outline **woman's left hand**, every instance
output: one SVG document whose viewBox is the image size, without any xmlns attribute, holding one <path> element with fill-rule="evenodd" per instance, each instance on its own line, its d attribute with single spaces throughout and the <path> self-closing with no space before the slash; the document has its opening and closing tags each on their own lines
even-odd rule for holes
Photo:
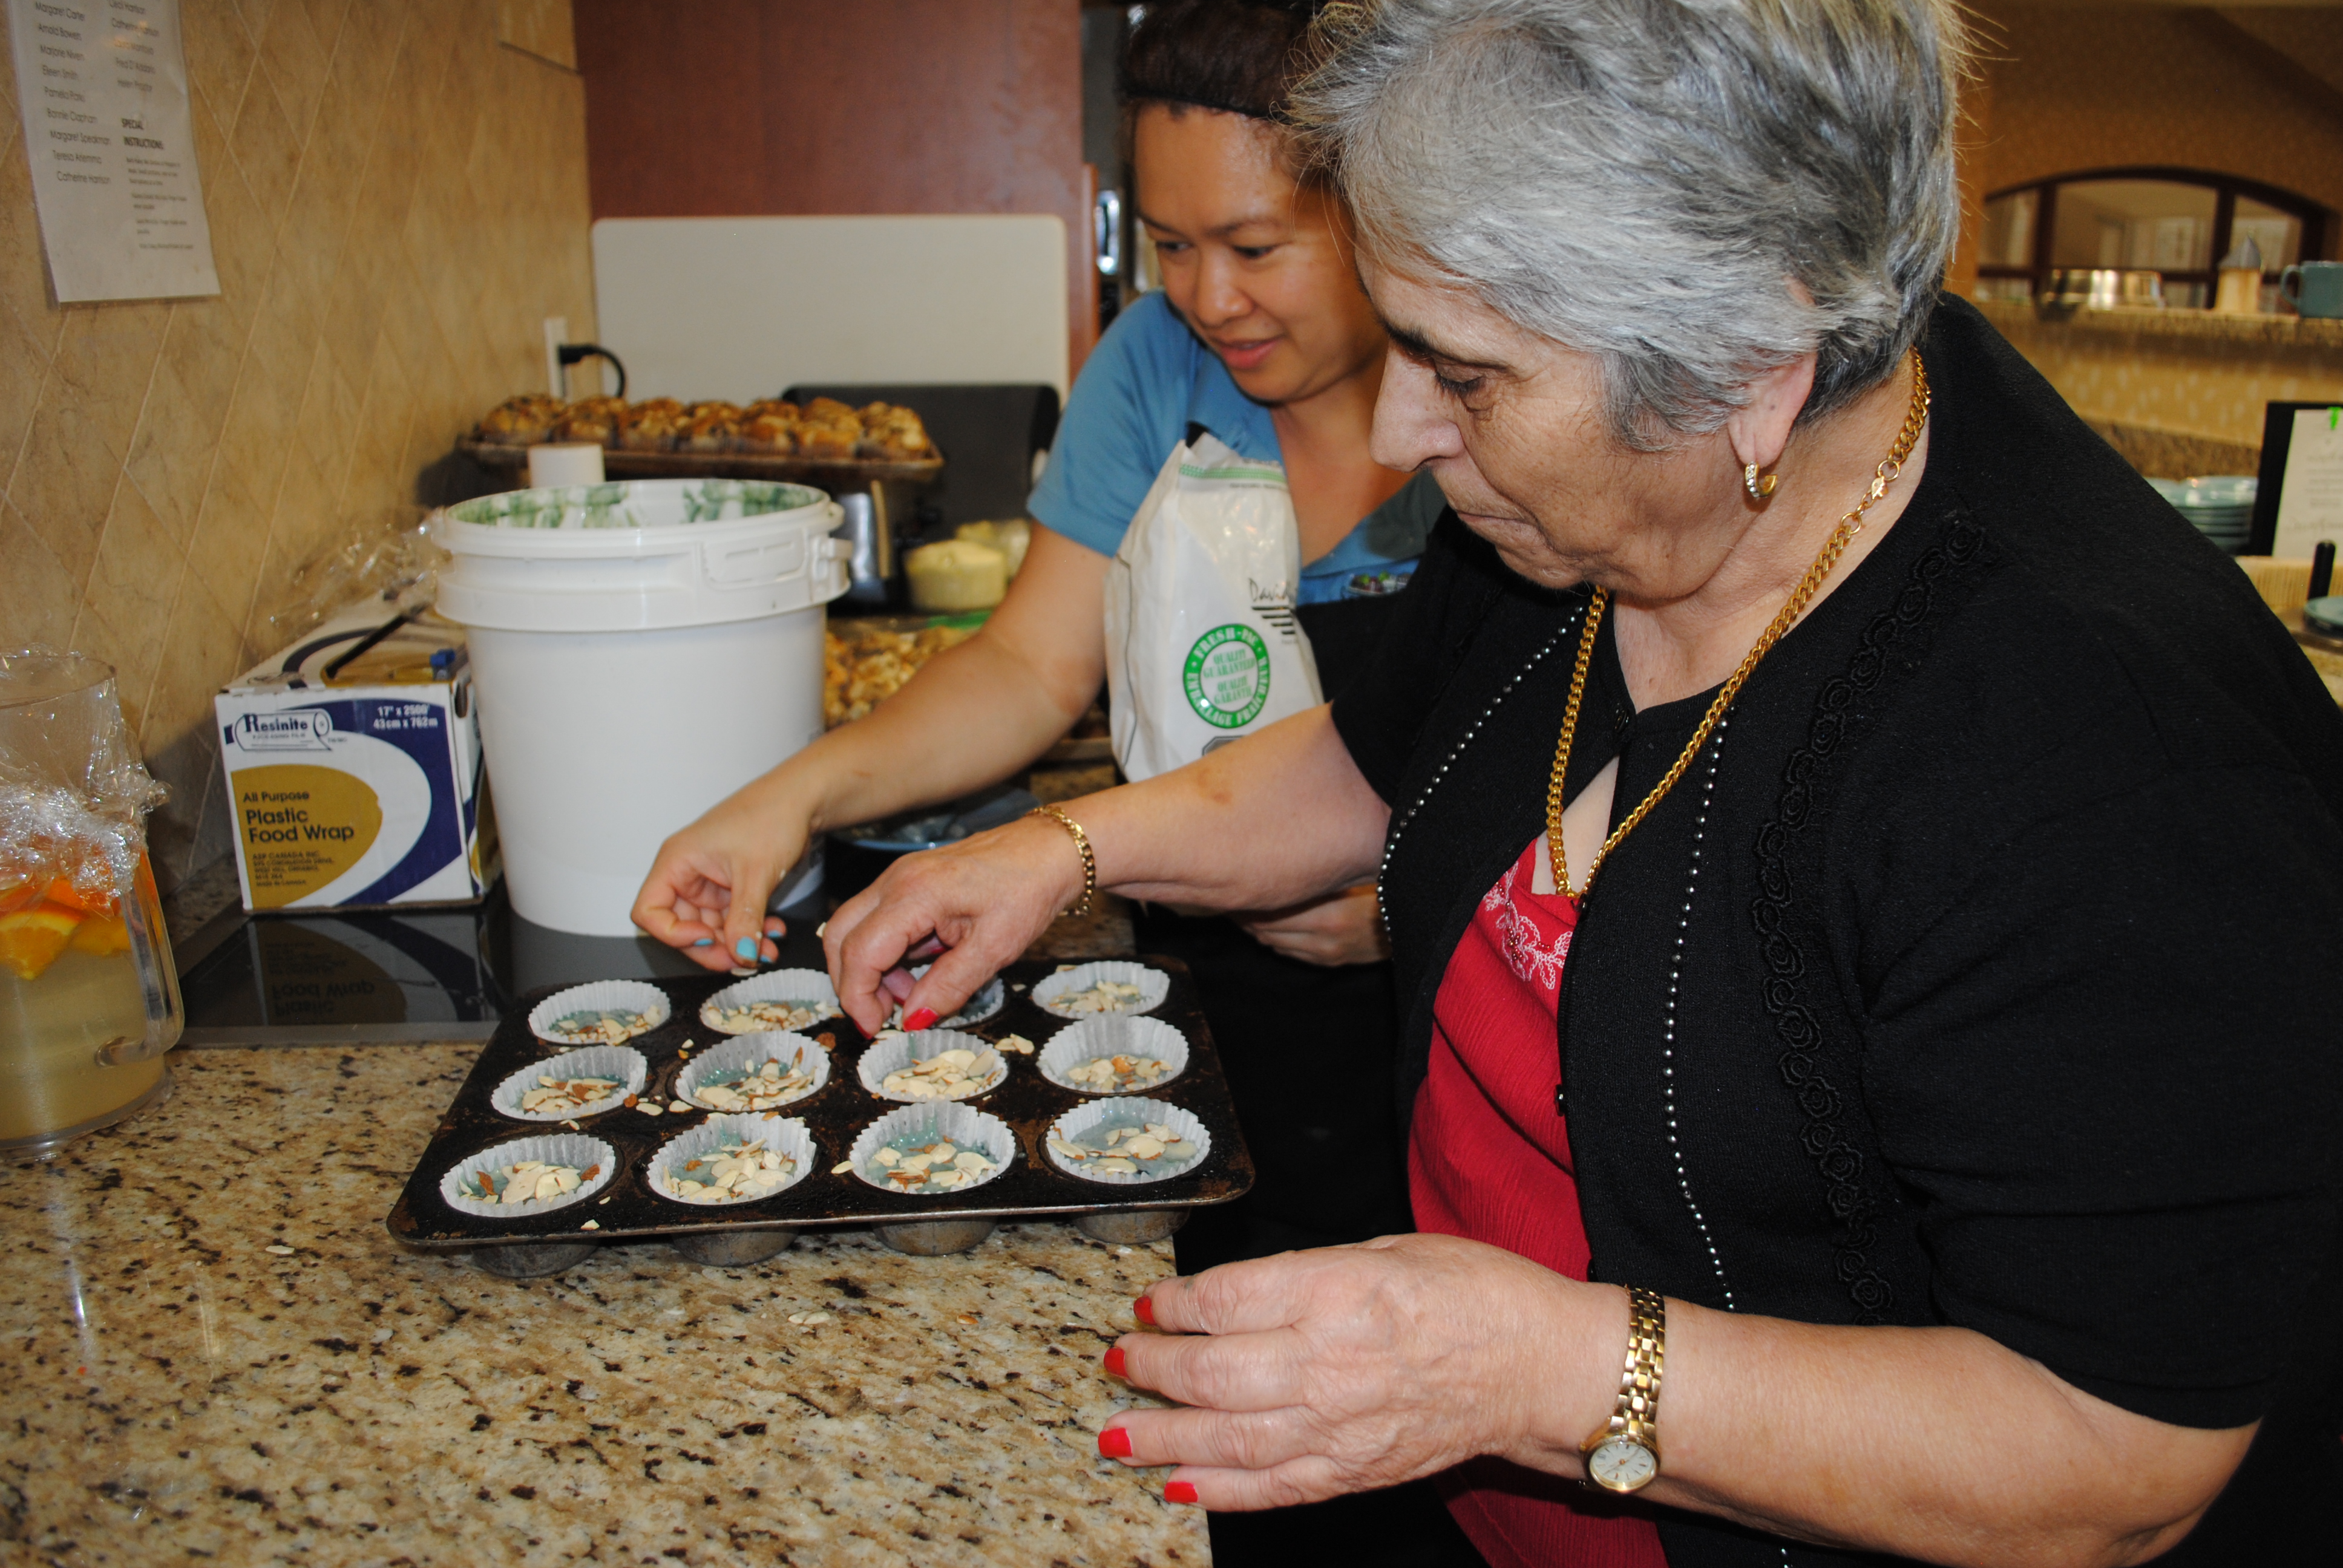
<svg viewBox="0 0 2343 1568">
<path fill-rule="evenodd" d="M 1572 1346 L 1625 1344 L 1629 1320 L 1624 1291 L 1571 1281 L 1507 1251 L 1457 1238 L 1416 1234 L 1241 1262 L 1157 1284 L 1143 1300 L 1161 1334 L 1126 1334 L 1110 1354 L 1109 1370 L 1190 1408 L 1130 1410 L 1101 1435 L 1101 1451 L 1135 1466 L 1178 1465 L 1166 1495 L 1227 1512 L 1284 1506 L 1409 1481 L 1486 1452 L 1558 1472 L 1575 1462 L 1576 1436 L 1601 1423 L 1615 1396 L 1616 1375 L 1572 1354 Z"/>
<path fill-rule="evenodd" d="M 1390 958 L 1389 940 L 1380 915 L 1375 884 L 1367 883 L 1304 903 L 1272 911 L 1252 911 L 1234 915 L 1235 921 L 1262 945 L 1284 956 L 1326 967 L 1378 962 Z"/>
</svg>

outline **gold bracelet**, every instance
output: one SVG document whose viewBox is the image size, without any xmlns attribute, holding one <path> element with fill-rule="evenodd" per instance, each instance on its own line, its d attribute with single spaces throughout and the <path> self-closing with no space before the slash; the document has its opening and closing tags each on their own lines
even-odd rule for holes
<svg viewBox="0 0 2343 1568">
<path fill-rule="evenodd" d="M 1071 837 L 1082 861 L 1085 885 L 1081 902 L 1061 913 L 1069 916 L 1083 916 L 1091 913 L 1097 890 L 1097 877 L 1094 852 L 1081 826 L 1053 803 L 1035 807 L 1029 814 L 1052 819 L 1063 828 Z"/>
</svg>

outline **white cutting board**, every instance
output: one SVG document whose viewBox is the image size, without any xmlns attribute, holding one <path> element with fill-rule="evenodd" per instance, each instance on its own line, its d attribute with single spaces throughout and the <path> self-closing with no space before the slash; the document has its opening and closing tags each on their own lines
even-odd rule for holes
<svg viewBox="0 0 2343 1568">
<path fill-rule="evenodd" d="M 791 383 L 1051 383 L 1063 395 L 1068 386 L 1067 233 L 1061 218 L 1049 215 L 606 218 L 592 225 L 599 343 L 620 357 L 629 375 L 628 396 L 740 401 L 776 395 Z"/>
</svg>

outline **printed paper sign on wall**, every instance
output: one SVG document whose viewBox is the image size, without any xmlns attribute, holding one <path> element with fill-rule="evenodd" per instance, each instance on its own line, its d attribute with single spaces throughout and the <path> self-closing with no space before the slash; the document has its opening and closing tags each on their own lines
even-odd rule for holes
<svg viewBox="0 0 2343 1568">
<path fill-rule="evenodd" d="M 53 284 L 60 303 L 216 295 L 219 290 L 196 166 L 178 0 L 7 0 L 18 94 L 37 209 Z"/>
</svg>

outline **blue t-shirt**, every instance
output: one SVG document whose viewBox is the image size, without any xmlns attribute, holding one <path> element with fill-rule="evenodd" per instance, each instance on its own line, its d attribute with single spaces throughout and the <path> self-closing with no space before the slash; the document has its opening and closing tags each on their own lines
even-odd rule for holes
<svg viewBox="0 0 2343 1568">
<path fill-rule="evenodd" d="M 1028 502 L 1032 516 L 1068 538 L 1111 557 L 1173 447 L 1197 423 L 1247 458 L 1282 463 L 1282 454 L 1269 408 L 1244 397 L 1220 359 L 1192 333 L 1160 291 L 1148 294 L 1120 315 L 1089 357 L 1073 388 L 1044 473 Z M 1303 567 L 1298 601 L 1308 605 L 1391 593 L 1404 586 L 1446 501 L 1429 475 L 1419 473 L 1322 558 Z"/>
</svg>

